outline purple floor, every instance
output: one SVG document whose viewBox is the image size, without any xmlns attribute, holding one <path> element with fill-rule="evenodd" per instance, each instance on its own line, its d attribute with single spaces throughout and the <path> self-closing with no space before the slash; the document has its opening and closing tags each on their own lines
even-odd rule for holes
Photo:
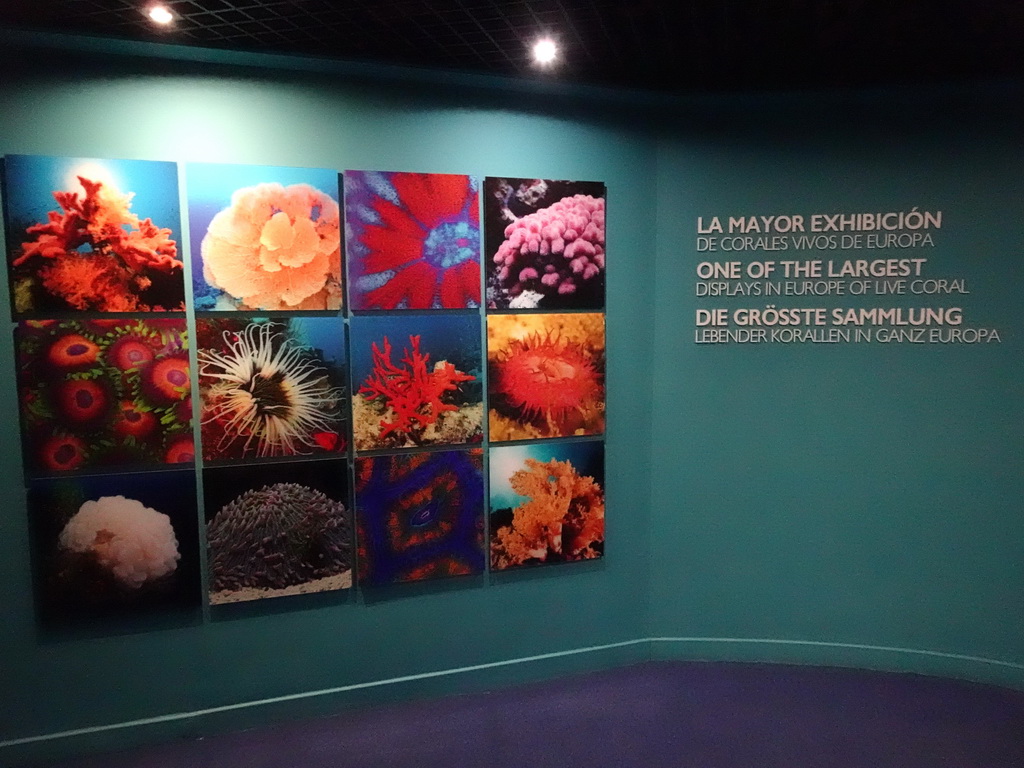
<svg viewBox="0 0 1024 768">
<path fill-rule="evenodd" d="M 749 768 L 1024 768 L 1024 693 L 953 680 L 832 668 L 722 663 L 656 662 L 494 692 L 397 705 L 316 720 L 58 764 L 63 768 L 480 768 L 530 767 Z"/>
</svg>

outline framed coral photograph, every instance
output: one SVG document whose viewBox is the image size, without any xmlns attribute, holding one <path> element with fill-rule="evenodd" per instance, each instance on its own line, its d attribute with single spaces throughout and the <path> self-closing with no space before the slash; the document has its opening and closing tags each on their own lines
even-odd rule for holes
<svg viewBox="0 0 1024 768">
<path fill-rule="evenodd" d="M 605 429 L 605 317 L 599 313 L 567 313 L 547 314 L 518 313 L 487 315 L 488 402 L 489 436 L 490 442 L 603 434 Z"/>
<path fill-rule="evenodd" d="M 604 556 L 604 444 L 600 441 L 587 441 L 492 447 L 489 458 L 490 498 L 490 567 L 497 571 L 529 566 L 595 559 Z"/>
<path fill-rule="evenodd" d="M 111 619 L 145 612 L 198 608 L 201 604 L 201 588 L 196 483 L 192 469 L 128 474 L 80 476 L 35 481 L 29 486 L 28 499 L 36 598 L 41 623 L 54 625 Z"/>
<path fill-rule="evenodd" d="M 195 458 L 188 339 L 185 319 L 142 317 L 51 320 L 23 320 L 15 329 L 14 340 L 19 404 L 26 471 L 30 475 L 42 476 L 74 471 L 99 471 L 112 468 L 150 467 L 161 464 L 191 464 Z"/>
<path fill-rule="evenodd" d="M 343 300 L 338 171 L 320 169 L 191 163 L 185 165 L 195 310 L 200 311 L 340 310 Z"/>
<path fill-rule="evenodd" d="M 340 317 L 292 317 L 258 318 L 235 316 L 199 316 L 196 321 L 202 455 L 205 461 L 233 461 L 341 453 L 348 451 L 348 404 L 345 325 Z"/>
<path fill-rule="evenodd" d="M 346 249 L 349 260 L 350 306 L 355 310 L 413 310 L 478 308 L 481 300 L 479 185 L 476 177 L 452 174 L 364 171 L 346 171 L 344 175 L 345 195 Z"/>
<path fill-rule="evenodd" d="M 21 155 L 9 155 L 4 158 L 4 210 L 12 312 L 13 318 L 48 317 L 69 312 L 109 313 L 176 312 L 185 311 L 184 273 L 180 240 L 181 227 L 176 163 L 155 161 L 98 159 Z"/>
<path fill-rule="evenodd" d="M 599 182 L 487 177 L 484 182 L 484 262 L 486 266 L 486 306 L 492 309 L 603 310 L 605 305 L 605 217 L 606 185 Z"/>
<path fill-rule="evenodd" d="M 359 549 L 359 584 L 365 587 L 483 573 L 485 568 L 483 454 L 482 448 L 465 451 L 433 451 L 357 458 L 355 462 L 355 499 Z"/>
<path fill-rule="evenodd" d="M 439 313 L 427 315 L 356 316 L 351 321 L 352 398 L 354 447 L 359 451 L 379 450 L 482 442 L 483 413 L 481 328 L 479 315 Z"/>
<path fill-rule="evenodd" d="M 348 462 L 329 460 L 275 463 L 270 465 L 205 468 L 203 475 L 209 597 L 212 605 L 347 589 L 352 586 L 353 540 L 348 488 Z"/>
</svg>

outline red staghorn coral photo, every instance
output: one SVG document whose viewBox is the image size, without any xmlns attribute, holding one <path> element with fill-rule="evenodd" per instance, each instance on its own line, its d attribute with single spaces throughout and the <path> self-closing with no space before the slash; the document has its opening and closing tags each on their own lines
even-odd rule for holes
<svg viewBox="0 0 1024 768">
<path fill-rule="evenodd" d="M 386 404 L 390 418 L 380 419 L 380 438 L 385 438 L 394 431 L 404 433 L 415 439 L 429 424 L 434 424 L 443 412 L 458 410 L 457 406 L 442 400 L 443 394 L 457 390 L 460 383 L 475 380 L 474 376 L 463 373 L 446 361 L 439 361 L 431 371 L 426 368 L 431 355 L 420 352 L 420 335 L 410 335 L 409 340 L 411 347 L 404 350 L 402 359 L 403 367 L 396 366 L 391 360 L 392 348 L 387 335 L 383 339 L 383 351 L 374 341 L 372 345 L 374 363 L 372 373 L 360 389 L 360 393 L 372 399 L 380 399 Z"/>
<path fill-rule="evenodd" d="M 483 439 L 483 361 L 480 317 L 442 313 L 415 316 L 385 315 L 353 318 L 351 331 L 353 440 L 356 451 L 388 450 L 426 446 L 480 443 Z"/>
</svg>

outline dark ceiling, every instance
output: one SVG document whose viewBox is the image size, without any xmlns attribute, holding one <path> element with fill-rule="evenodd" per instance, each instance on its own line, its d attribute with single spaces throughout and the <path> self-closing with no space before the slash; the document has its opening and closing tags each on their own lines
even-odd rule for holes
<svg viewBox="0 0 1024 768">
<path fill-rule="evenodd" d="M 287 53 L 346 60 L 381 62 L 662 91 L 780 89 L 945 82 L 979 78 L 1020 78 L 1024 71 L 1024 0 L 674 0 L 581 1 L 569 0 L 361 0 L 169 0 L 166 4 L 178 18 L 173 29 L 157 31 L 140 10 L 144 3 L 125 0 L 0 0 L 0 26 L 238 50 Z M 529 60 L 529 45 L 541 32 L 555 36 L 562 48 L 562 64 L 547 73 L 539 73 Z"/>
</svg>

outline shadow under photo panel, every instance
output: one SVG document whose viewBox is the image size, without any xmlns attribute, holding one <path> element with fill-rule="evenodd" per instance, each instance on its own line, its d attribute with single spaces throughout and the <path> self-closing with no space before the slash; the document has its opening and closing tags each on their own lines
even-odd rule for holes
<svg viewBox="0 0 1024 768">
<path fill-rule="evenodd" d="M 596 559 L 603 556 L 605 539 L 604 442 L 599 440 L 564 442 L 544 442 L 491 448 L 489 456 L 490 532 L 490 565 L 492 570 L 506 570 L 520 567 Z"/>
<path fill-rule="evenodd" d="M 304 168 L 198 163 L 187 163 L 185 168 L 195 309 L 199 311 L 306 311 L 321 310 L 335 312 L 343 305 L 339 175 L 336 170 Z"/>
<path fill-rule="evenodd" d="M 605 306 L 605 215 L 606 185 L 600 182 L 487 177 L 484 182 L 484 261 L 486 268 L 486 306 L 490 309 L 603 310 Z"/>
<path fill-rule="evenodd" d="M 605 364 L 605 316 L 601 313 L 517 313 L 513 314 L 487 314 L 488 403 L 489 441 L 494 442 L 604 434 L 606 421 Z"/>
<path fill-rule="evenodd" d="M 147 613 L 200 607 L 201 591 L 197 499 L 194 471 L 190 469 L 153 472 L 79 476 L 32 481 L 27 491 L 36 597 L 41 624 L 58 626 L 78 623 L 101 627 L 103 621 Z"/>
<path fill-rule="evenodd" d="M 357 451 L 383 450 L 483 442 L 483 377 L 479 314 L 435 313 L 356 316 L 351 319 L 351 355 L 353 390 L 352 404 L 354 445 Z"/>
<path fill-rule="evenodd" d="M 353 542 L 347 461 L 333 459 L 238 465 L 209 468 L 203 471 L 209 599 L 211 605 L 348 589 L 352 586 Z"/>
<path fill-rule="evenodd" d="M 48 316 L 69 312 L 161 312 L 184 311 L 185 303 L 177 165 L 172 162 L 23 155 L 9 155 L 4 158 L 4 202 L 9 279 L 13 318 Z"/>
<path fill-rule="evenodd" d="M 29 475 L 50 475 L 70 471 L 94 471 L 193 462 L 194 454 L 190 366 L 185 318 L 135 317 L 20 321 L 14 332 L 18 392 L 26 470 Z"/>
<path fill-rule="evenodd" d="M 422 452 L 356 458 L 355 463 L 355 497 L 359 553 L 359 585 L 369 587 L 483 573 L 485 568 L 483 450 L 478 449 Z"/>
<path fill-rule="evenodd" d="M 349 273 L 350 306 L 355 310 L 414 310 L 478 308 L 481 288 L 479 200 L 479 182 L 477 177 L 453 174 L 368 171 L 346 171 L 344 175 L 346 235 Z"/>
<path fill-rule="evenodd" d="M 348 449 L 348 377 L 346 361 L 346 327 L 341 317 L 253 317 L 237 315 L 200 316 L 196 319 L 202 453 L 205 462 L 237 462 L 246 460 L 343 453 Z"/>
</svg>

